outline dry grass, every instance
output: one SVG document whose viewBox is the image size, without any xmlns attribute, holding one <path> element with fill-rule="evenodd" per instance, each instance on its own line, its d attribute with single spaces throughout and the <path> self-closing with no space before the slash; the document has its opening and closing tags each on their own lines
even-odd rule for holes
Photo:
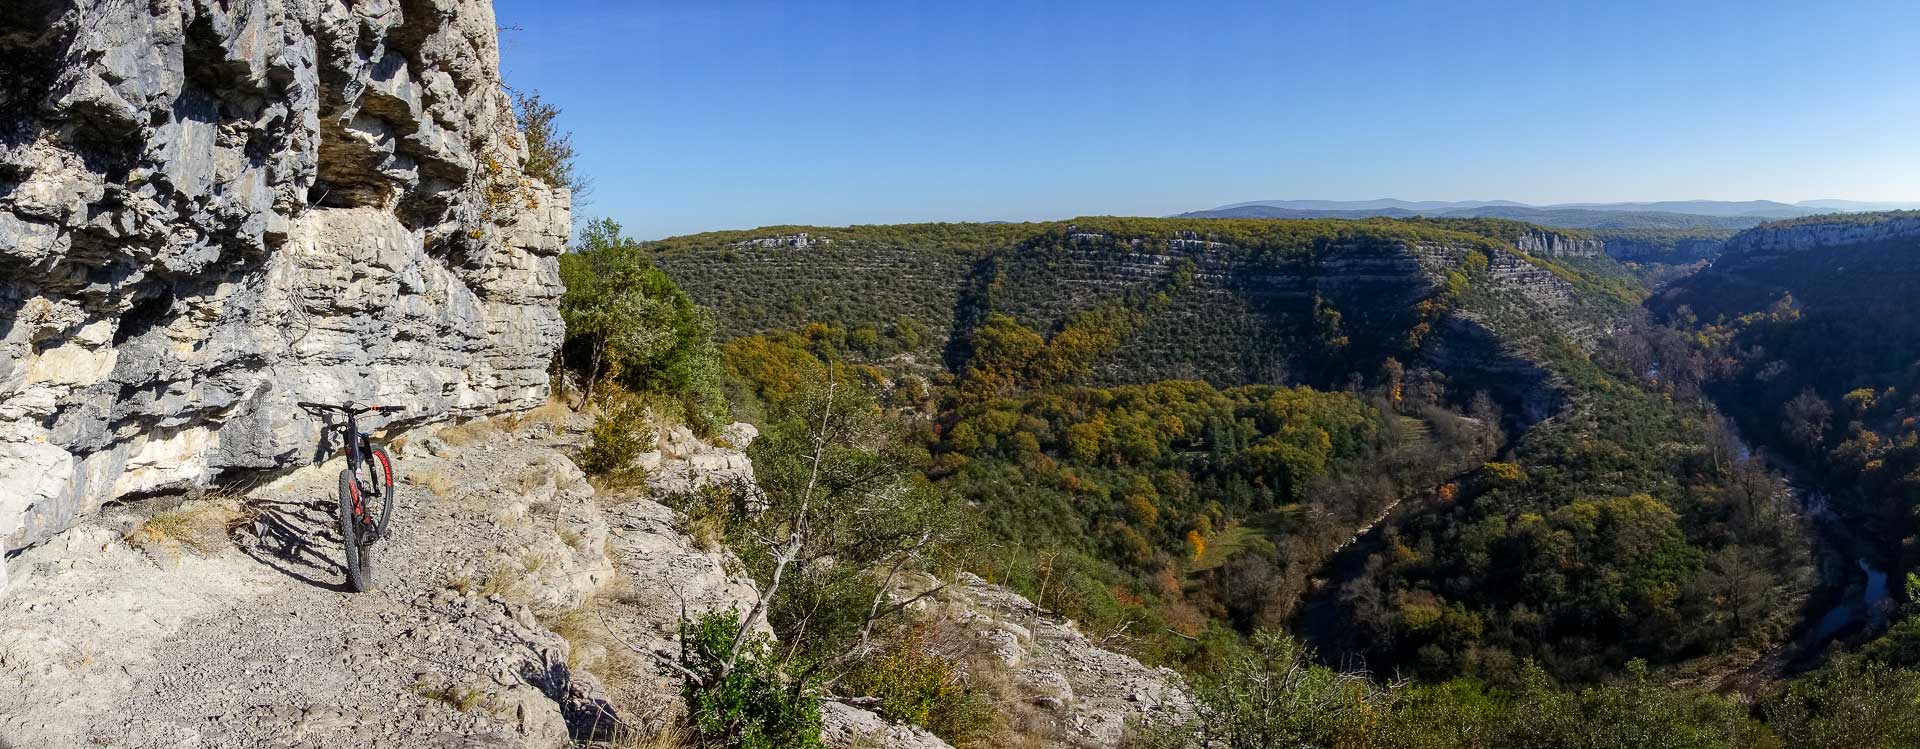
<svg viewBox="0 0 1920 749">
<path fill-rule="evenodd" d="M 538 617 L 543 626 L 569 644 L 568 664 L 571 669 L 597 671 L 600 664 L 612 655 L 613 651 L 599 634 L 601 629 L 591 609 L 597 603 L 591 599 L 578 608 L 545 617 Z"/>
<path fill-rule="evenodd" d="M 546 424 L 556 432 L 563 430 L 573 411 L 561 396 L 553 395 L 542 405 L 521 414 L 517 418 L 516 428 L 521 429 L 537 424 Z"/>
<path fill-rule="evenodd" d="M 481 596 L 499 596 L 502 600 L 523 605 L 531 605 L 535 597 L 532 593 L 530 579 L 545 570 L 561 565 L 563 561 L 555 552 L 527 550 L 517 555 L 504 555 L 496 553 L 493 571 L 479 584 L 478 591 Z"/>
<path fill-rule="evenodd" d="M 434 436 L 451 446 L 464 446 L 495 438 L 512 431 L 514 427 L 514 420 L 511 415 L 470 421 L 441 429 Z"/>
<path fill-rule="evenodd" d="M 459 485 L 452 475 L 442 469 L 416 469 L 407 474 L 406 481 L 411 484 L 425 489 L 438 499 L 447 499 Z"/>
<path fill-rule="evenodd" d="M 190 502 L 174 509 L 161 512 L 147 519 L 129 533 L 124 540 L 131 546 L 150 552 L 161 552 L 176 555 L 184 548 L 202 556 L 215 553 L 230 545 L 230 532 L 237 525 L 249 521 L 249 516 L 242 510 L 237 497 L 226 494 L 218 494 L 206 499 Z"/>
<path fill-rule="evenodd" d="M 463 596 L 470 594 L 475 589 L 475 581 L 471 572 L 461 569 L 448 571 L 442 586 Z"/>
<path fill-rule="evenodd" d="M 653 678 L 656 667 L 643 656 L 634 652 L 608 628 L 608 623 L 624 619 L 619 611 L 621 596 L 632 596 L 630 586 L 618 581 L 606 594 L 589 599 L 576 609 L 538 618 L 544 627 L 569 643 L 568 667 L 577 671 L 590 671 L 616 694 L 621 692 L 620 686 Z M 672 749 L 691 745 L 691 736 L 675 723 L 656 728 L 626 721 L 620 721 L 608 727 L 601 740 L 582 744 L 613 749 Z"/>
<path fill-rule="evenodd" d="M 1007 664 L 992 653 L 991 646 L 969 625 L 941 617 L 921 621 L 924 648 L 927 653 L 943 660 L 958 664 L 967 685 L 986 706 L 990 723 L 959 746 L 965 749 L 991 747 L 995 749 L 1038 749 L 1069 744 L 1069 738 L 1058 724 L 1059 715 L 1032 702 L 1034 695 L 1017 684 Z"/>
<path fill-rule="evenodd" d="M 684 727 L 676 725 L 655 729 L 633 726 L 623 723 L 612 727 L 608 738 L 597 740 L 579 740 L 574 746 L 584 749 L 685 749 L 695 746 L 693 735 Z"/>
<path fill-rule="evenodd" d="M 447 444 L 458 447 L 476 443 L 516 432 L 536 424 L 545 424 L 556 432 L 564 429 L 573 411 L 559 396 L 550 396 L 546 402 L 525 412 L 474 420 L 439 430 L 434 435 Z"/>
<path fill-rule="evenodd" d="M 435 685 L 423 680 L 414 684 L 413 691 L 423 697 L 444 703 L 463 713 L 470 713 L 481 707 L 486 695 L 480 690 L 457 684 Z"/>
<path fill-rule="evenodd" d="M 726 519 L 722 516 L 708 514 L 689 516 L 686 522 L 686 532 L 702 551 L 711 552 L 719 551 L 724 546 L 727 527 Z"/>
</svg>

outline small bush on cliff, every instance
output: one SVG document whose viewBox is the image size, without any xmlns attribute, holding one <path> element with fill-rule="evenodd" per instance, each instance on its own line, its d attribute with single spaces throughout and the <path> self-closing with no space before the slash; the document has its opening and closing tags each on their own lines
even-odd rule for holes
<svg viewBox="0 0 1920 749">
<path fill-rule="evenodd" d="M 1134 745 L 1142 749 L 1201 749 L 1249 747 L 1364 747 L 1391 703 L 1391 694 L 1363 674 L 1342 672 L 1315 664 L 1307 650 L 1282 633 L 1264 629 L 1253 636 L 1249 646 L 1232 656 L 1218 673 L 1198 674 L 1193 686 L 1197 703 L 1195 717 L 1184 723 L 1147 727 Z"/>
<path fill-rule="evenodd" d="M 728 415 L 721 389 L 721 365 L 713 339 L 713 321 L 710 312 L 696 305 L 649 261 L 635 241 L 622 235 L 620 226 L 609 218 L 589 222 L 582 230 L 578 245 L 561 258 L 561 277 L 567 288 L 559 309 L 567 326 L 567 343 L 563 353 L 568 364 L 584 376 L 584 401 L 591 398 L 595 385 L 603 378 L 615 380 L 631 392 L 661 394 L 678 400 L 687 423 L 697 431 L 710 434 Z"/>
<path fill-rule="evenodd" d="M 842 692 L 879 698 L 878 712 L 889 720 L 922 726 L 956 746 L 967 746 L 984 739 L 994 720 L 992 708 L 960 673 L 958 665 L 933 648 L 933 627 L 926 623 L 913 623 L 890 635 L 890 641 L 879 651 L 854 667 L 836 687 Z"/>
<path fill-rule="evenodd" d="M 591 180 L 577 170 L 571 135 L 556 126 L 561 109 L 544 101 L 538 91 L 523 91 L 510 89 L 516 121 L 527 143 L 527 153 L 521 164 L 522 171 L 554 187 L 569 189 L 576 204 L 582 204 L 592 190 Z"/>
<path fill-rule="evenodd" d="M 623 391 L 616 385 L 604 391 L 599 401 L 600 409 L 590 433 L 591 441 L 581 452 L 579 466 L 588 474 L 613 480 L 616 484 L 632 484 L 644 479 L 642 472 L 633 466 L 634 459 L 654 446 L 656 434 L 644 400 Z"/>
<path fill-rule="evenodd" d="M 787 678 L 776 665 L 770 639 L 758 633 L 742 633 L 739 611 L 709 614 L 682 624 L 680 634 L 682 649 L 678 664 L 689 722 L 697 735 L 694 745 L 703 749 L 812 749 L 823 746 L 820 738 L 821 720 L 818 702 L 808 682 Z"/>
</svg>

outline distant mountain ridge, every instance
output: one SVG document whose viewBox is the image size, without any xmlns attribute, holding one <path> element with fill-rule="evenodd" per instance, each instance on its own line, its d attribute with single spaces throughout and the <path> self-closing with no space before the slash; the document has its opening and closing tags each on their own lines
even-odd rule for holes
<svg viewBox="0 0 1920 749">
<path fill-rule="evenodd" d="M 1270 200 L 1245 202 L 1177 215 L 1181 218 L 1273 218 L 1277 219 L 1389 217 L 1404 218 L 1418 216 L 1468 218 L 1485 217 L 1515 219 L 1558 228 L 1608 230 L 1667 229 L 1738 230 L 1751 228 L 1770 221 L 1839 212 L 1858 212 L 1920 208 L 1920 203 L 1874 202 L 1828 199 L 1788 203 L 1764 200 L 1740 201 L 1716 201 L 1708 200 L 1534 205 L 1505 200 L 1465 201 L 1411 201 L 1391 199 L 1351 201 L 1315 200 Z"/>
</svg>

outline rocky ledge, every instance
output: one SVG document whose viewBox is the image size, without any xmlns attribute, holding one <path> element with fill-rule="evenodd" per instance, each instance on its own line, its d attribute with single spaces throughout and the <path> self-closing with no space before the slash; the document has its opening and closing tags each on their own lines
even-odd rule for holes
<svg viewBox="0 0 1920 749">
<path fill-rule="evenodd" d="M 523 415 L 409 432 L 393 444 L 400 483 L 393 537 L 375 546 L 377 591 L 345 593 L 331 505 L 338 460 L 298 470 L 246 493 L 119 504 L 9 559 L 17 587 L 0 611 L 0 681 L 20 688 L 0 691 L 0 746 L 235 747 L 565 747 L 587 741 L 658 739 L 668 747 L 681 711 L 678 681 L 658 665 L 656 653 L 675 653 L 680 616 L 750 608 L 757 587 L 730 553 L 689 536 L 684 518 L 661 502 L 676 489 L 753 470 L 740 452 L 752 430 L 736 424 L 732 449 L 689 440 L 669 430 L 660 438 L 659 472 L 691 482 L 632 492 L 596 492 L 567 455 L 579 449 L 586 420 L 555 404 Z M 1176 675 L 1100 648 L 1071 625 L 1004 589 L 964 574 L 915 604 L 921 620 L 952 635 L 937 642 L 1011 714 L 1007 737 L 1033 747 L 1108 747 L 1119 741 L 1129 722 L 1184 715 L 1189 705 Z M 946 749 L 947 743 L 917 727 L 893 724 L 860 707 L 828 701 L 822 708 L 829 747 Z M 921 577 L 900 591 L 907 596 L 943 583 Z"/>
<path fill-rule="evenodd" d="M 1562 233 L 1536 230 L 1526 232 L 1517 239 L 1515 245 L 1518 250 L 1530 254 L 1547 257 L 1599 257 L 1605 255 L 1608 247 L 1607 243 L 1597 239 L 1573 237 Z"/>
<path fill-rule="evenodd" d="M 408 425 L 531 407 L 547 398 L 546 365 L 562 334 L 556 261 L 569 231 L 569 196 L 519 172 L 524 146 L 499 78 L 494 16 L 487 0 L 374 0 L 288 3 L 277 0 L 12 0 L 0 5 L 0 451 L 0 548 L 16 549 L 42 541 L 109 501 L 193 489 L 222 476 L 279 472 L 322 451 L 318 421 L 294 408 L 295 401 L 377 401 L 406 405 Z"/>
<path fill-rule="evenodd" d="M 1829 247 L 1920 237 L 1920 211 L 1902 211 L 1874 214 L 1858 214 L 1795 220 L 1773 224 L 1764 224 L 1736 235 L 1726 243 L 1725 252 L 1729 254 L 1753 254 L 1794 252 Z"/>
</svg>

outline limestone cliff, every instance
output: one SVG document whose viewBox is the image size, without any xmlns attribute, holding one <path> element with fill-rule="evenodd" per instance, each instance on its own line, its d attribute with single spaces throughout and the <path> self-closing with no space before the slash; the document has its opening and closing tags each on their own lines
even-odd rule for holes
<svg viewBox="0 0 1920 749">
<path fill-rule="evenodd" d="M 1920 237 L 1920 211 L 1893 212 L 1810 217 L 1765 224 L 1740 233 L 1728 241 L 1725 248 L 1726 253 L 1786 253 Z"/>
<path fill-rule="evenodd" d="M 797 226 L 681 238 L 656 244 L 658 264 L 696 300 L 716 309 L 723 338 L 800 327 L 813 320 L 896 331 L 904 319 L 921 325 L 920 348 L 888 361 L 957 371 L 966 364 L 966 333 L 992 313 L 1006 314 L 1036 331 L 1055 331 L 1078 314 L 1110 301 L 1145 311 L 1138 327 L 1126 331 L 1119 345 L 1091 361 L 1084 383 L 1103 385 L 1197 378 L 1222 386 L 1269 382 L 1344 388 L 1351 374 L 1372 375 L 1387 357 L 1443 371 L 1458 398 L 1486 389 L 1520 424 L 1545 418 L 1560 402 L 1551 372 L 1539 361 L 1556 337 L 1584 349 L 1615 326 L 1629 304 L 1595 287 L 1602 269 L 1609 263 L 1598 240 L 1507 222 L 1488 222 L 1488 235 L 1435 231 L 1425 224 L 1382 222 L 1248 222 L 1244 226 L 1196 221 L 1096 218 L 1046 224 L 807 228 L 807 247 L 795 243 Z M 1455 304 L 1429 305 L 1444 294 L 1463 294 Z"/>
<path fill-rule="evenodd" d="M 1530 254 L 1551 257 L 1598 257 L 1606 254 L 1607 244 L 1601 240 L 1585 237 L 1578 237 L 1553 231 L 1536 230 L 1523 233 L 1515 242 L 1516 248 Z"/>
<path fill-rule="evenodd" d="M 524 146 L 500 82 L 494 15 L 486 0 L 11 0 L 0 7 L 0 544 L 10 549 L 39 541 L 114 498 L 192 488 L 226 474 L 284 469 L 316 455 L 319 421 L 293 407 L 294 401 L 380 401 L 406 405 L 406 424 L 522 408 L 547 397 L 546 365 L 564 330 L 553 305 L 560 291 L 555 263 L 569 230 L 569 195 L 519 173 Z"/>
</svg>

